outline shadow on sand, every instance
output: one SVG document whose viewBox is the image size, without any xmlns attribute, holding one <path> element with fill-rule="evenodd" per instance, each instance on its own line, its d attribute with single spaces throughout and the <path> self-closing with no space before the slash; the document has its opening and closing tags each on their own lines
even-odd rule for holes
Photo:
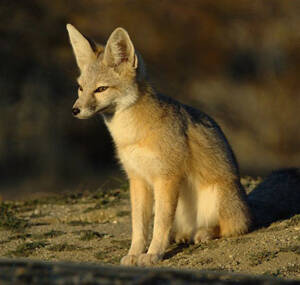
<svg viewBox="0 0 300 285">
<path fill-rule="evenodd" d="M 300 214 L 300 169 L 296 168 L 280 169 L 273 172 L 248 195 L 248 202 L 254 218 L 254 229 L 268 226 L 274 222 L 285 219 L 288 219 L 295 215 Z"/>
</svg>

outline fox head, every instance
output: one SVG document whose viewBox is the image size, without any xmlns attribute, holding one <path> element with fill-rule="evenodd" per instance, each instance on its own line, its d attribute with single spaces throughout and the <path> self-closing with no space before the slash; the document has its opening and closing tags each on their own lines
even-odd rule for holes
<svg viewBox="0 0 300 285">
<path fill-rule="evenodd" d="M 142 64 L 141 59 L 137 54 L 126 30 L 119 28 L 115 29 L 109 38 L 105 46 L 97 45 L 86 39 L 72 24 L 67 24 L 67 28 L 70 40 L 80 72 L 78 79 L 78 97 L 73 107 L 72 112 L 74 116 L 80 119 L 86 119 L 98 113 L 113 113 L 128 107 L 136 101 L 138 96 L 138 78 L 142 73 L 141 68 Z"/>
</svg>

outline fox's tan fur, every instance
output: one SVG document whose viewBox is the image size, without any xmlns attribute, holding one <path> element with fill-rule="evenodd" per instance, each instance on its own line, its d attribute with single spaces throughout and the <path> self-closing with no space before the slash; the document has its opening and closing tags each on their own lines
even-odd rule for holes
<svg viewBox="0 0 300 285">
<path fill-rule="evenodd" d="M 200 242 L 213 238 L 243 234 L 248 231 L 251 221 L 244 191 L 241 185 L 237 165 L 230 147 L 220 128 L 210 117 L 197 110 L 155 93 L 145 80 L 142 59 L 136 52 L 126 31 L 121 28 L 116 29 L 110 37 L 105 47 L 99 46 L 95 49 L 73 26 L 67 25 L 69 35 L 81 74 L 78 80 L 80 86 L 79 97 L 74 105 L 76 117 L 84 119 L 101 112 L 114 141 L 118 157 L 129 178 L 132 210 L 132 243 L 128 254 L 120 262 L 126 265 L 149 265 L 161 260 L 171 238 L 178 242 Z M 152 241 L 146 254 L 149 223 L 152 215 L 153 204 L 154 206 L 154 225 Z M 100 86 L 108 87 L 104 92 L 93 92 Z"/>
</svg>

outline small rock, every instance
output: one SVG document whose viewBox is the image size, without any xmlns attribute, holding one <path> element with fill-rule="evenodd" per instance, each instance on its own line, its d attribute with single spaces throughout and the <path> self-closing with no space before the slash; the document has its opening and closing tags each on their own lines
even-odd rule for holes
<svg viewBox="0 0 300 285">
<path fill-rule="evenodd" d="M 40 215 L 41 213 L 40 209 L 35 209 L 33 213 L 35 214 L 33 215 Z"/>
</svg>

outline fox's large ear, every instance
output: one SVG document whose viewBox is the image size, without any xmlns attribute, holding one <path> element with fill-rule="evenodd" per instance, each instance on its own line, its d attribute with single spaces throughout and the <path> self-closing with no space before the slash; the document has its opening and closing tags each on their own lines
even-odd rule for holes
<svg viewBox="0 0 300 285">
<path fill-rule="evenodd" d="M 114 67 L 118 66 L 122 63 L 126 62 L 131 63 L 132 67 L 136 69 L 138 64 L 137 59 L 135 52 L 134 47 L 126 30 L 120 27 L 115 29 L 111 35 L 108 40 L 105 48 L 103 62 L 109 66 Z"/>
<path fill-rule="evenodd" d="M 67 28 L 70 40 L 75 56 L 79 69 L 82 70 L 84 66 L 88 64 L 93 60 L 97 57 L 96 56 L 90 43 L 75 27 L 70 24 L 67 24 L 66 27 Z"/>
</svg>

